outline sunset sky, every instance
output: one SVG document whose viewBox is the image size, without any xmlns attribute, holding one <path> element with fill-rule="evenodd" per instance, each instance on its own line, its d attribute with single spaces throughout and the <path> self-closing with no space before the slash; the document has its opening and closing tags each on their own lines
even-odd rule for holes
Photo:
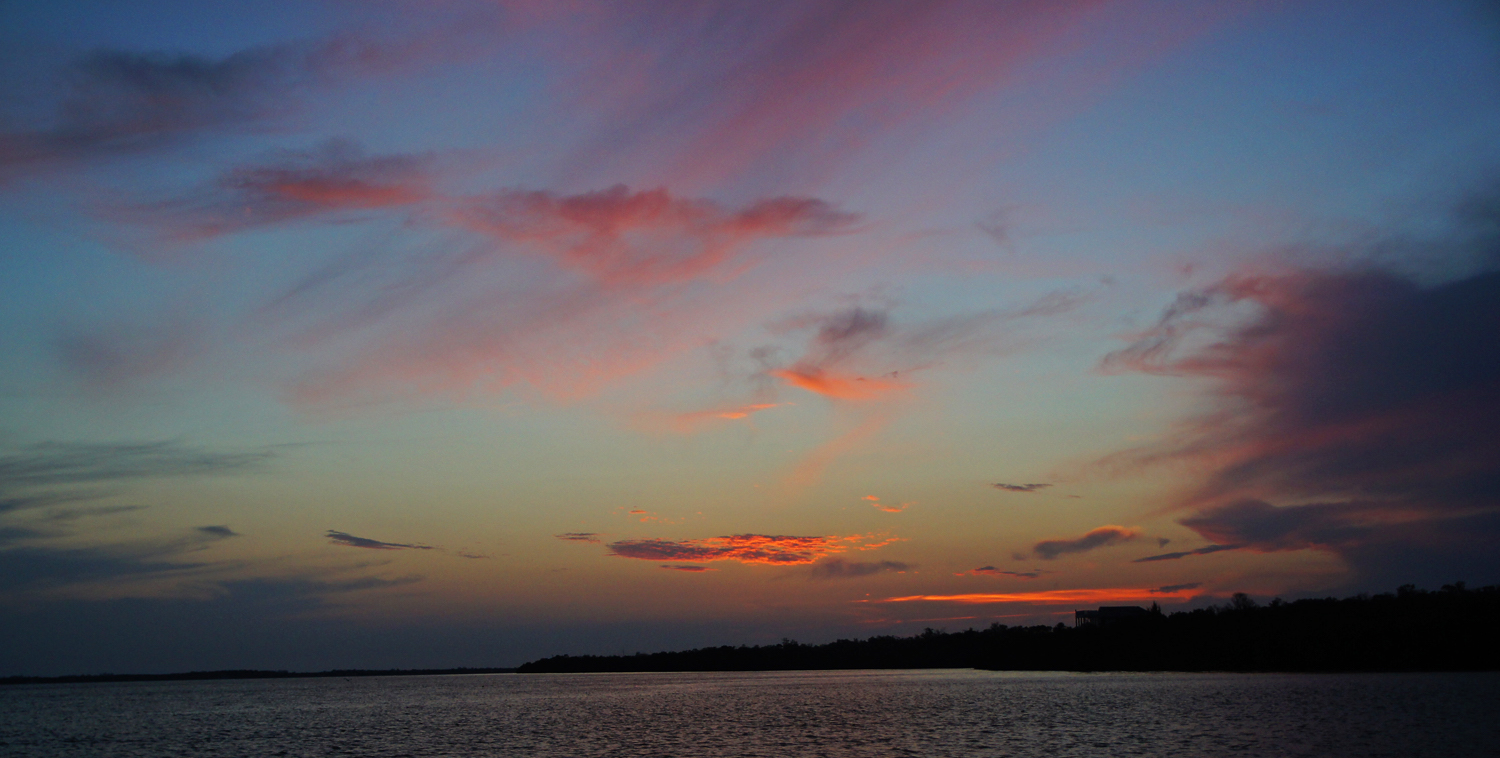
<svg viewBox="0 0 1500 758">
<path fill-rule="evenodd" d="M 1500 581 L 1500 14 L 1481 2 L 503 2 L 487 0 L 70 2 L 0 2 L 0 675 L 267 668 L 502 666 L 557 653 L 614 653 L 1065 621 L 1099 603 L 1199 607 L 1242 591 L 1264 600 Z"/>
</svg>

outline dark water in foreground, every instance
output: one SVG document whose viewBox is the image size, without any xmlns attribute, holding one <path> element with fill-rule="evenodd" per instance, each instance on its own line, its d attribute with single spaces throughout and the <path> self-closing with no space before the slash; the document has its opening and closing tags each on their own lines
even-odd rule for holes
<svg viewBox="0 0 1500 758">
<path fill-rule="evenodd" d="M 1358 674 L 1350 675 L 1005 673 L 1001 672 L 896 671 L 651 674 L 500 675 L 13 686 L 0 688 L 0 756 L 652 756 L 774 757 L 827 756 L 1443 756 L 1500 755 L 1500 674 Z"/>
</svg>

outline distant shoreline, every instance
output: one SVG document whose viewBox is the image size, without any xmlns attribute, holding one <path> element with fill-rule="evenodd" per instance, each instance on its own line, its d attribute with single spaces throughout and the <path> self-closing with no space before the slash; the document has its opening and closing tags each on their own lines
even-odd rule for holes
<svg viewBox="0 0 1500 758">
<path fill-rule="evenodd" d="M 45 677 L 15 676 L 0 678 L 0 685 L 480 674 L 965 669 L 1016 671 L 1251 672 L 1427 672 L 1500 671 L 1500 647 L 1493 645 L 1494 630 L 1500 627 L 1500 585 L 1470 588 L 1459 582 L 1429 592 L 1408 584 L 1391 593 L 1258 604 L 1246 595 L 1236 595 L 1229 604 L 1167 614 L 1158 608 L 1114 607 L 1076 613 L 1075 625 L 1009 627 L 999 624 L 956 632 L 931 629 L 910 637 L 880 636 L 808 646 L 789 639 L 766 646 L 724 646 L 680 651 L 608 656 L 556 655 L 509 668 L 351 669 L 310 672 L 230 670 L 159 674 L 100 674 Z"/>
<path fill-rule="evenodd" d="M 87 683 L 190 681 L 285 679 L 394 676 L 416 676 L 515 673 L 517 668 L 449 668 L 445 669 L 398 669 L 378 670 L 358 669 L 305 672 L 248 670 L 201 671 L 160 674 L 113 674 L 71 675 L 47 677 L 39 676 L 18 676 L 0 677 L 0 685 Z"/>
<path fill-rule="evenodd" d="M 1112 607 L 1077 612 L 1074 625 L 1010 627 L 999 624 L 956 632 L 930 629 L 911 637 L 881 636 L 808 645 L 787 639 L 776 645 L 702 648 L 682 651 L 609 656 L 560 655 L 521 664 L 518 673 L 655 672 L 970 668 L 995 671 L 1270 672 L 1443 672 L 1500 670 L 1500 649 L 1491 642 L 1500 623 L 1500 585 L 1471 589 L 1459 582 L 1431 593 L 1406 584 L 1394 593 L 1259 604 L 1247 596 L 1237 594 L 1229 604 L 1167 614 L 1158 608 Z"/>
</svg>

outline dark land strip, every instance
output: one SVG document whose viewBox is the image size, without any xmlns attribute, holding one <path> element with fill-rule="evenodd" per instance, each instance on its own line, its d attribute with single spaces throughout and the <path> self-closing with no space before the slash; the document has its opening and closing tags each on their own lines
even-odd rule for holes
<svg viewBox="0 0 1500 758">
<path fill-rule="evenodd" d="M 1000 624 L 953 633 L 931 629 L 912 637 L 880 636 L 808 646 L 789 639 L 775 645 L 707 648 L 623 656 L 560 655 L 523 664 L 520 673 L 976 668 L 985 670 L 1313 672 L 1391 671 L 1500 671 L 1500 585 L 1471 589 L 1458 582 L 1431 593 L 1408 585 L 1393 593 L 1345 598 L 1308 599 L 1260 605 L 1241 593 L 1228 604 L 1167 615 L 1156 609 L 1136 609 L 1084 625 L 1009 627 Z"/>
<path fill-rule="evenodd" d="M 1084 626 L 992 626 L 955 632 L 931 629 L 910 637 L 882 636 L 810 645 L 787 639 L 776 645 L 728 646 L 618 656 L 560 655 L 522 664 L 519 668 L 357 669 L 306 672 L 238 670 L 153 674 L 102 674 L 50 677 L 0 676 L 0 684 L 136 682 L 519 673 L 656 672 L 960 668 L 1039 671 L 1220 671 L 1243 672 L 1465 671 L 1500 671 L 1500 646 L 1493 643 L 1500 626 L 1500 585 L 1469 589 L 1461 582 L 1431 592 L 1404 585 L 1394 593 L 1259 604 L 1243 594 L 1224 605 L 1168 614 L 1154 608 L 1097 620 Z"/>
</svg>

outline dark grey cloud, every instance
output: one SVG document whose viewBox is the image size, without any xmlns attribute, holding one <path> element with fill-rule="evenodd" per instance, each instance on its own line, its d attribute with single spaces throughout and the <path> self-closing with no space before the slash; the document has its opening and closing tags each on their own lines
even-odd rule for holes
<svg viewBox="0 0 1500 758">
<path fill-rule="evenodd" d="M 1049 483 L 1026 483 L 1022 484 L 1004 483 L 993 483 L 991 486 L 998 489 L 1011 492 L 1026 493 L 1032 493 L 1053 486 Z"/>
<path fill-rule="evenodd" d="M 62 162 L 142 152 L 167 147 L 199 134 L 260 128 L 300 108 L 314 88 L 354 76 L 386 72 L 416 58 L 421 51 L 408 43 L 387 43 L 343 37 L 243 50 L 220 58 L 183 53 L 96 50 L 74 61 L 62 75 L 62 94 L 49 121 L 0 133 L 0 178 L 9 171 L 39 168 Z"/>
<path fill-rule="evenodd" d="M 1241 549 L 1247 546 L 1243 544 L 1230 544 L 1224 545 L 1215 544 L 1188 551 L 1175 552 L 1150 556 L 1137 559 L 1132 562 L 1139 563 L 1169 560 L 1176 560 L 1195 555 L 1204 555 L 1224 551 Z"/>
<path fill-rule="evenodd" d="M 404 549 L 427 550 L 436 549 L 431 546 L 416 544 L 386 542 L 367 538 L 359 537 L 336 530 L 328 530 L 325 535 L 333 544 L 366 549 L 387 550 L 400 550 Z"/>
<path fill-rule="evenodd" d="M 1084 552 L 1136 539 L 1140 535 L 1138 531 L 1120 526 L 1108 525 L 1092 530 L 1079 538 L 1046 540 L 1036 543 L 1033 547 L 1033 551 L 1037 557 L 1047 560 L 1053 560 L 1065 554 Z"/>
<path fill-rule="evenodd" d="M 902 562 L 892 561 L 866 562 L 855 562 L 837 558 L 830 558 L 810 566 L 810 578 L 815 579 L 833 579 L 856 578 L 887 572 L 901 573 L 912 569 L 916 566 Z"/>
<path fill-rule="evenodd" d="M 26 511 L 61 504 L 97 499 L 108 494 L 103 492 L 74 490 L 62 492 L 30 492 L 23 494 L 9 493 L 4 490 L 3 482 L 0 482 L 0 516 L 17 511 Z"/>
<path fill-rule="evenodd" d="M 1029 571 L 1016 571 L 1000 570 L 994 566 L 983 566 L 971 570 L 965 574 L 984 576 L 1009 576 L 1014 578 L 1027 579 L 1035 579 L 1046 573 L 1051 573 L 1040 569 Z"/>
<path fill-rule="evenodd" d="M 79 584 L 106 583 L 148 575 L 185 574 L 209 568 L 217 564 L 186 557 L 204 549 L 211 543 L 234 535 L 227 527 L 199 527 L 180 537 L 83 547 L 58 547 L 34 544 L 21 544 L 0 550 L 0 594 L 39 590 Z M 5 545 L 5 532 L 10 532 L 15 542 L 37 537 L 54 536 L 12 527 L 0 531 L 0 547 Z"/>
<path fill-rule="evenodd" d="M 1181 521 L 1210 541 L 1257 551 L 1319 549 L 1343 556 L 1369 587 L 1377 576 L 1399 583 L 1449 583 L 1462 575 L 1475 582 L 1500 580 L 1500 560 L 1479 558 L 1500 508 L 1500 327 L 1500 273 L 1491 269 L 1430 285 L 1377 267 L 1342 270 L 1301 270 L 1269 275 L 1236 275 L 1208 287 L 1180 294 L 1155 326 L 1132 345 L 1105 358 L 1103 368 L 1208 378 L 1219 410 L 1186 423 L 1172 443 L 1131 451 L 1119 458 L 1141 465 L 1184 460 L 1210 466 L 1202 485 L 1179 504 L 1195 512 Z M 1500 262 L 1500 203 L 1488 194 L 1467 204 L 1442 250 L 1450 266 Z"/>
<path fill-rule="evenodd" d="M 666 564 L 662 564 L 658 567 L 665 569 L 684 572 L 695 573 L 717 571 L 711 568 L 699 565 Z"/>
<path fill-rule="evenodd" d="M 219 539 L 240 536 L 239 533 L 235 532 L 227 525 L 212 525 L 195 527 L 197 532 L 208 537 Z"/>
<path fill-rule="evenodd" d="M 84 525 L 81 521 L 144 510 L 145 504 L 80 505 L 119 494 L 114 488 L 133 481 L 154 478 L 207 476 L 258 471 L 275 456 L 269 451 L 221 452 L 172 441 L 117 443 L 42 443 L 0 453 L 0 519 L 10 523 L 0 524 L 7 536 L 2 543 L 22 543 L 74 535 Z M 9 565 L 23 575 L 33 574 L 15 567 L 33 560 L 42 574 L 66 565 L 98 566 L 105 575 L 109 566 L 118 565 L 125 574 L 171 569 L 168 562 L 153 559 L 201 546 L 202 542 L 234 535 L 226 526 L 197 527 L 189 536 L 170 543 L 132 544 L 86 548 L 79 552 L 58 551 L 43 547 L 8 554 Z"/>
<path fill-rule="evenodd" d="M 558 539 L 566 541 L 593 543 L 597 543 L 601 542 L 600 535 L 596 533 L 562 533 L 562 534 L 553 535 Z"/>
<path fill-rule="evenodd" d="M 24 541 L 46 536 L 46 533 L 34 529 L 17 526 L 0 526 L 0 547 L 3 547 L 13 542 Z"/>
<path fill-rule="evenodd" d="M 1195 589 L 1201 586 L 1201 583 L 1195 582 L 1190 583 L 1185 583 L 1181 584 L 1167 585 L 1150 590 L 1151 593 L 1158 594 L 1167 594 L 1187 590 Z"/>
<path fill-rule="evenodd" d="M 112 581 L 146 575 L 188 571 L 203 568 L 205 563 L 176 560 L 172 557 L 182 551 L 157 548 L 144 549 L 125 546 L 98 548 L 55 549 L 33 546 L 22 546 L 0 551 L 0 593 L 40 589 L 103 581 Z"/>
</svg>

